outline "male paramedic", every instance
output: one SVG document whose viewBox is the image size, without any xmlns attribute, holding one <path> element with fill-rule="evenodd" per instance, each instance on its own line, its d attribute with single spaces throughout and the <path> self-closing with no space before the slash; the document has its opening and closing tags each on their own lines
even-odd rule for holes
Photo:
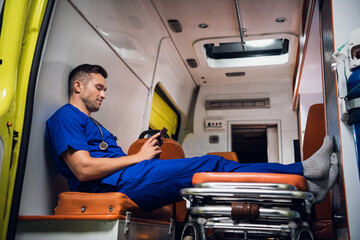
<svg viewBox="0 0 360 240">
<path fill-rule="evenodd" d="M 243 164 L 234 161 L 230 161 L 218 156 L 208 155 L 191 158 L 167 160 L 160 160 L 153 157 L 162 152 L 156 138 L 159 134 L 154 135 L 147 140 L 137 154 L 127 156 L 117 144 L 114 136 L 91 116 L 92 112 L 98 111 L 102 102 L 105 98 L 107 71 L 98 65 L 83 64 L 72 70 L 69 75 L 69 102 L 53 114 L 46 123 L 46 137 L 54 157 L 58 171 L 67 179 L 70 191 L 97 192 L 121 192 L 125 194 L 144 210 L 152 210 L 182 200 L 179 193 L 180 189 L 192 186 L 192 175 L 197 172 L 246 172 L 295 174 L 305 176 L 307 180 L 310 192 L 314 194 L 318 202 L 322 201 L 336 180 L 338 171 L 338 161 L 333 149 L 332 142 L 329 137 L 325 137 L 322 147 L 310 158 L 302 163 L 297 163 L 286 165 L 275 163 L 265 163 Z"/>
</svg>

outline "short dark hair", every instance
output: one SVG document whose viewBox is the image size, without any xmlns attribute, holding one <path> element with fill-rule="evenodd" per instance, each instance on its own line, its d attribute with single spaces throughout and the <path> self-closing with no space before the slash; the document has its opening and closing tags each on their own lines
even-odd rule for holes
<svg viewBox="0 0 360 240">
<path fill-rule="evenodd" d="M 70 73 L 68 79 L 68 91 L 69 97 L 70 97 L 74 90 L 74 84 L 75 80 L 79 80 L 85 84 L 91 79 L 91 73 L 95 73 L 100 74 L 106 79 L 108 75 L 106 71 L 103 67 L 99 65 L 83 64 L 82 64 L 73 69 Z"/>
</svg>

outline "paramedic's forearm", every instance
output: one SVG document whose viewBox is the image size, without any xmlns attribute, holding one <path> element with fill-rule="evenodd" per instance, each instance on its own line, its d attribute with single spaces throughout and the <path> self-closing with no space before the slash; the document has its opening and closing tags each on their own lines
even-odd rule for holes
<svg viewBox="0 0 360 240">
<path fill-rule="evenodd" d="M 61 155 L 71 170 L 78 179 L 79 181 L 83 181 L 92 180 L 104 177 L 109 175 L 124 168 L 128 167 L 144 160 L 150 159 L 161 152 L 160 148 L 157 145 L 156 134 L 145 143 L 138 153 L 133 155 L 116 158 L 92 158 L 88 151 L 80 150 L 75 150 L 70 148 Z"/>
<path fill-rule="evenodd" d="M 65 161 L 71 170 L 78 179 L 80 181 L 85 181 L 92 180 L 104 177 L 115 172 L 127 167 L 135 164 L 143 160 L 137 155 L 126 156 L 118 158 L 92 158 L 89 153 L 89 152 L 81 150 L 77 151 L 72 149 L 69 149 L 63 153 L 63 157 Z"/>
</svg>

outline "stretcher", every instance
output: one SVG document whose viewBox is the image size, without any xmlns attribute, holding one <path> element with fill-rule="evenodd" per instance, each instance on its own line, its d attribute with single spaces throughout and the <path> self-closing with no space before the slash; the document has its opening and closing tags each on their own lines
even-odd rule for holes
<svg viewBox="0 0 360 240">
<path fill-rule="evenodd" d="M 272 239 L 333 239 L 333 227 L 331 215 L 330 193 L 321 204 L 314 205 L 314 196 L 306 191 L 307 185 L 305 178 L 295 175 L 243 173 L 196 173 L 193 178 L 193 188 L 183 189 L 181 193 L 187 202 L 189 220 L 182 232 L 181 238 L 185 240 L 204 239 L 264 239 L 268 237 Z M 309 159 L 321 146 L 326 133 L 323 104 L 314 104 L 309 110 L 303 141 L 303 160 Z M 219 155 L 230 160 L 238 161 L 236 154 L 232 152 L 218 152 L 210 154 Z"/>
<path fill-rule="evenodd" d="M 193 178 L 193 183 L 194 187 L 182 189 L 180 194 L 187 200 L 188 215 L 188 221 L 183 230 L 181 240 L 232 239 L 263 239 L 267 238 L 278 239 L 314 239 L 314 235 L 307 220 L 311 212 L 311 208 L 315 201 L 313 194 L 306 192 L 306 180 L 302 176 L 285 174 L 231 173 L 196 173 Z"/>
</svg>

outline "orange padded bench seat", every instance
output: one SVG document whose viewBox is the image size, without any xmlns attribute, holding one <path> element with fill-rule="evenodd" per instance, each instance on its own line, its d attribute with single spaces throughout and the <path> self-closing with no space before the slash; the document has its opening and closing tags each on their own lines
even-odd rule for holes
<svg viewBox="0 0 360 240">
<path fill-rule="evenodd" d="M 192 181 L 193 185 L 205 182 L 236 182 L 259 183 L 273 183 L 288 184 L 292 185 L 296 187 L 301 191 L 306 191 L 307 185 L 306 179 L 302 176 L 290 174 L 263 173 L 240 173 L 232 172 L 228 173 L 228 172 L 224 173 L 220 172 L 204 172 L 200 173 L 195 173 Z"/>
<path fill-rule="evenodd" d="M 121 215 L 125 215 L 127 211 L 131 212 L 132 216 L 133 217 L 150 218 L 156 220 L 161 220 L 168 221 L 172 216 L 172 208 L 168 206 L 163 207 L 149 212 L 145 212 L 139 208 L 137 204 L 135 203 L 129 198 L 124 194 L 119 192 L 97 193 L 69 192 L 64 192 L 59 194 L 58 204 L 54 211 L 54 215 L 114 215 L 118 216 Z"/>
<path fill-rule="evenodd" d="M 131 212 L 131 217 L 139 218 L 143 219 L 161 221 L 169 221 L 172 216 L 172 207 L 166 206 L 152 211 L 146 212 L 140 209 L 136 203 L 135 203 L 123 193 L 116 192 L 100 193 L 67 192 L 59 193 L 58 200 L 58 204 L 54 211 L 54 215 L 42 216 L 22 216 L 18 218 L 21 220 L 72 220 L 76 219 L 101 220 L 108 220 L 125 219 L 125 215 L 127 211 Z"/>
<path fill-rule="evenodd" d="M 131 219 L 144 223 L 153 223 L 155 222 L 164 224 L 164 220 L 168 224 L 171 218 L 173 218 L 173 206 L 169 205 L 149 212 L 145 212 L 134 202 L 124 194 L 119 192 L 97 193 L 71 192 L 63 192 L 58 195 L 58 204 L 54 211 L 54 215 L 20 216 L 19 215 L 19 220 L 29 221 L 36 220 L 111 220 L 124 219 L 127 211 L 131 212 Z M 160 159 L 165 159 L 184 158 L 185 156 L 184 152 L 179 143 L 171 139 L 163 139 L 162 153 Z M 176 204 L 177 213 L 176 216 L 176 220 L 180 222 L 184 222 L 186 215 L 186 210 L 185 201 Z M 129 155 L 137 153 L 147 139 L 139 139 L 130 146 L 128 153 Z"/>
<path fill-rule="evenodd" d="M 164 138 L 163 140 L 163 144 L 161 147 L 162 151 L 160 155 L 160 159 L 164 160 L 185 158 L 185 154 L 180 144 L 174 140 L 168 138 Z M 186 204 L 185 200 L 183 201 L 175 204 L 176 208 L 176 219 L 174 219 L 178 222 L 184 222 L 186 217 Z M 128 151 L 128 155 L 136 154 L 147 140 L 149 139 L 147 138 L 143 138 L 136 141 L 130 146 Z"/>
</svg>

